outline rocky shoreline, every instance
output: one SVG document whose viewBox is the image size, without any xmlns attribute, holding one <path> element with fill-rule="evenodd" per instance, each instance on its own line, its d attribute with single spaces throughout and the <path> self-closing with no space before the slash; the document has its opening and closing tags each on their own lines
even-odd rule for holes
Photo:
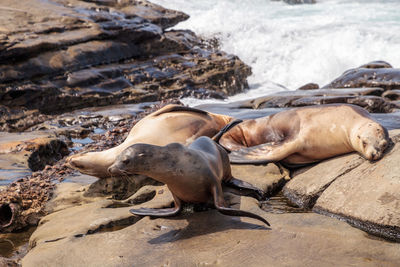
<svg viewBox="0 0 400 267">
<path fill-rule="evenodd" d="M 71 153 L 108 149 L 122 142 L 133 125 L 141 118 L 168 103 L 179 103 L 179 97 L 223 98 L 246 90 L 251 69 L 237 57 L 226 53 L 189 31 L 167 29 L 188 18 L 186 14 L 143 1 L 62 0 L 18 2 L 6 0 L 7 9 L 0 9 L 0 56 L 0 181 L 0 222 L 2 232 L 17 232 L 38 224 L 30 239 L 28 253 L 23 247 L 15 248 L 12 258 L 0 258 L 0 262 L 12 266 L 61 266 L 185 265 L 205 264 L 238 266 L 245 265 L 268 265 L 358 264 L 373 266 L 382 262 L 393 267 L 400 260 L 399 245 L 372 237 L 366 233 L 400 242 L 400 231 L 398 159 L 400 128 L 400 70 L 383 61 L 372 62 L 348 71 L 321 89 L 318 85 L 310 83 L 294 91 L 285 91 L 254 99 L 227 104 L 201 105 L 201 109 L 245 119 L 269 115 L 287 108 L 336 103 L 354 104 L 362 107 L 389 130 L 393 144 L 381 161 L 371 163 L 354 154 L 334 158 L 306 168 L 289 170 L 273 164 L 265 166 L 232 166 L 234 175 L 266 191 L 271 199 L 279 192 L 300 209 L 286 207 L 294 212 L 274 213 L 273 201 L 258 202 L 254 199 L 227 192 L 224 196 L 230 204 L 265 216 L 272 222 L 272 229 L 265 229 L 253 220 L 225 217 L 211 210 L 193 212 L 197 207 L 189 207 L 185 214 L 171 220 L 140 218 L 128 212 L 131 207 L 161 208 L 171 205 L 172 198 L 167 188 L 145 177 L 108 178 L 99 180 L 70 169 L 64 165 L 65 156 Z M 249 249 L 257 257 L 249 257 Z M 340 248 L 336 253 L 331 247 Z"/>
</svg>

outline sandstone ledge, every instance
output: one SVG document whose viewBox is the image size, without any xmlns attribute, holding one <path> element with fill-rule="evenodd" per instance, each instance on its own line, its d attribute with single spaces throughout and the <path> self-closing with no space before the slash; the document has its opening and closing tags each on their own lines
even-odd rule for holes
<svg viewBox="0 0 400 267">
<path fill-rule="evenodd" d="M 400 213 L 399 209 L 400 203 L 400 178 L 398 174 L 400 170 L 398 165 L 400 153 L 400 145 L 398 141 L 398 130 L 393 130 L 391 134 L 394 145 L 381 160 L 374 162 L 369 162 L 362 159 L 357 155 L 348 155 L 325 161 L 295 176 L 283 189 L 285 195 L 299 206 L 310 208 L 316 212 L 341 219 L 369 233 L 400 242 Z"/>
</svg>

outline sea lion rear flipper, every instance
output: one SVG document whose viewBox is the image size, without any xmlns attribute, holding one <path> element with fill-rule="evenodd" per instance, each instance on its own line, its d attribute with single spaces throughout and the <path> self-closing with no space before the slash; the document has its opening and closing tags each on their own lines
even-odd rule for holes
<svg viewBox="0 0 400 267">
<path fill-rule="evenodd" d="M 232 177 L 231 179 L 227 181 L 223 181 L 225 185 L 240 190 L 241 195 L 251 196 L 255 198 L 260 201 L 264 198 L 265 192 L 251 184 L 236 178 Z"/>
<path fill-rule="evenodd" d="M 255 146 L 241 148 L 241 149 L 236 151 L 232 151 L 229 155 L 230 162 L 234 164 L 266 164 L 279 161 L 285 158 L 289 155 L 295 152 L 296 147 L 294 142 L 284 142 L 286 143 L 272 144 L 268 143 Z"/>
<path fill-rule="evenodd" d="M 232 216 L 240 216 L 253 218 L 261 221 L 270 226 L 269 222 L 262 217 L 253 213 L 245 211 L 226 207 L 225 201 L 224 201 L 222 189 L 220 184 L 218 184 L 212 188 L 212 190 L 214 201 L 215 206 L 217 210 L 221 213 L 225 215 Z"/>
<path fill-rule="evenodd" d="M 152 116 L 158 116 L 165 113 L 174 112 L 192 112 L 197 113 L 208 116 L 210 114 L 206 111 L 202 110 L 184 106 L 173 104 L 171 104 L 164 107 L 153 113 L 152 112 Z"/>
</svg>

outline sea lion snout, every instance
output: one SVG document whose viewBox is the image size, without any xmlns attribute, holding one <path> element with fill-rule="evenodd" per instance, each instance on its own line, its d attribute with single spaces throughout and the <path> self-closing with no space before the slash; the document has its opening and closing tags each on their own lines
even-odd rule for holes
<svg viewBox="0 0 400 267">
<path fill-rule="evenodd" d="M 111 175 L 118 175 L 127 174 L 120 168 L 121 167 L 117 165 L 119 164 L 114 164 L 110 166 L 107 170 L 107 172 Z"/>
<path fill-rule="evenodd" d="M 379 142 L 379 143 L 375 145 L 370 145 L 366 150 L 365 154 L 367 159 L 370 160 L 378 160 L 383 156 L 383 152 L 384 152 L 388 145 L 388 141 L 384 139 L 380 141 Z"/>
</svg>

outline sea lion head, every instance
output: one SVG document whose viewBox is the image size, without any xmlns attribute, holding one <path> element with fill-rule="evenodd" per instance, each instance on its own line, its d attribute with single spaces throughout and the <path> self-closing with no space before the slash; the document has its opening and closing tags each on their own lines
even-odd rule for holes
<svg viewBox="0 0 400 267">
<path fill-rule="evenodd" d="M 388 145 L 389 141 L 388 131 L 384 127 L 377 123 L 373 122 L 368 122 L 360 127 L 357 132 L 356 139 L 357 149 L 366 159 L 371 160 L 376 160 L 380 159 L 383 155 L 384 151 Z"/>
<path fill-rule="evenodd" d="M 89 175 L 95 176 L 101 178 L 108 177 L 107 168 L 111 165 L 113 161 L 109 156 L 102 152 L 86 152 L 84 153 L 76 154 L 68 157 L 66 160 L 66 165 L 71 168 L 77 170 L 82 173 Z"/>
<path fill-rule="evenodd" d="M 108 173 L 112 175 L 116 175 L 139 174 L 150 170 L 156 163 L 159 156 L 158 150 L 158 146 L 147 144 L 143 144 L 139 143 L 131 146 L 122 151 L 117 157 L 115 161 L 108 169 Z"/>
</svg>

